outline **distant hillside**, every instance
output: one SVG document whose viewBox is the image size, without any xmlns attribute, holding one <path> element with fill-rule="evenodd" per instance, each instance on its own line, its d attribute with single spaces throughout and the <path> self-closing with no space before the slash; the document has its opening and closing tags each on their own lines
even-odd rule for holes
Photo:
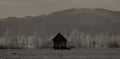
<svg viewBox="0 0 120 59">
<path fill-rule="evenodd" d="M 64 32 L 66 31 L 68 32 L 74 29 L 78 29 L 83 32 L 88 33 L 106 32 L 113 33 L 120 33 L 120 11 L 114 11 L 98 8 L 94 9 L 86 8 L 83 8 L 79 9 L 71 9 L 60 11 L 55 12 L 48 15 L 42 15 L 34 17 L 30 16 L 24 18 L 20 18 L 10 17 L 4 19 L 0 19 L 0 32 L 2 36 L 5 31 L 6 33 L 6 29 L 7 29 L 13 34 L 21 32 L 28 34 L 30 34 L 34 32 L 39 32 L 44 31 L 50 33 Z"/>
</svg>

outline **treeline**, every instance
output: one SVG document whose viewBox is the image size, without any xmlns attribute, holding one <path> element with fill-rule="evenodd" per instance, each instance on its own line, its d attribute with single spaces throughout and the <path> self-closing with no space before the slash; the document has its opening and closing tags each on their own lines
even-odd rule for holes
<svg viewBox="0 0 120 59">
<path fill-rule="evenodd" d="M 68 45 L 69 48 L 119 48 L 120 46 L 120 35 L 109 35 L 108 33 L 104 33 L 93 35 L 86 34 L 81 32 L 76 29 L 74 30 L 68 35 L 64 33 L 65 34 L 63 34 L 68 41 L 67 45 Z M 4 36 L 0 38 L 0 49 L 23 49 L 32 48 L 37 49 L 48 48 L 52 48 L 53 42 L 52 43 L 52 38 L 54 38 L 55 34 L 54 35 L 50 34 L 49 35 L 43 32 L 41 34 L 37 34 L 37 32 L 33 33 L 35 34 L 29 36 L 25 36 L 25 35 L 21 33 L 17 35 L 9 36 L 10 34 L 8 36 L 8 32 L 7 34 L 6 32 Z"/>
</svg>

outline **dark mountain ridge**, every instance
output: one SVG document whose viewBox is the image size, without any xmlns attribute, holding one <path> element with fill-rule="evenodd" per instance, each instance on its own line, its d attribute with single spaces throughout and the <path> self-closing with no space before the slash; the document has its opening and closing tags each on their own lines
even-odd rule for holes
<svg viewBox="0 0 120 59">
<path fill-rule="evenodd" d="M 68 32 L 74 29 L 77 29 L 82 32 L 89 33 L 107 32 L 110 33 L 120 33 L 120 11 L 114 11 L 105 9 L 97 8 L 93 9 L 87 8 L 76 9 L 72 8 L 74 9 L 69 9 L 61 11 L 59 11 L 52 13 L 48 15 L 42 15 L 34 17 L 30 16 L 28 16 L 24 18 L 9 17 L 4 19 L 1 19 L 0 22 L 0 31 L 1 35 L 6 32 L 6 28 L 7 29 L 13 34 L 17 33 L 22 32 L 26 34 L 29 34 L 35 32 L 39 32 L 44 31 L 50 33 L 64 32 Z"/>
</svg>

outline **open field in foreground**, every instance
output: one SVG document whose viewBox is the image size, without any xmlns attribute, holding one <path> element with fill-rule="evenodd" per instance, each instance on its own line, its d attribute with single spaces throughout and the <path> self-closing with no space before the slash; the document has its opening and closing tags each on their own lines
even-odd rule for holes
<svg viewBox="0 0 120 59">
<path fill-rule="evenodd" d="M 107 50 L 99 49 L 88 49 L 90 50 L 85 49 L 81 49 L 67 50 L 59 50 L 45 49 L 22 49 L 18 50 L 16 49 L 10 50 L 12 49 L 8 50 L 0 50 L 0 59 L 120 59 L 120 49 L 105 49 Z"/>
</svg>

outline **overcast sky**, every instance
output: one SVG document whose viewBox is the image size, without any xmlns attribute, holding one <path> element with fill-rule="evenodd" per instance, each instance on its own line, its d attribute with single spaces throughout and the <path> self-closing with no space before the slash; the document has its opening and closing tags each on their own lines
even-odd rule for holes
<svg viewBox="0 0 120 59">
<path fill-rule="evenodd" d="M 67 9 L 74 8 L 102 8 L 114 10 L 120 10 L 120 0 L 0 0 L 0 17 L 12 17 L 10 16 L 17 17 L 32 16 L 34 16 L 42 14 L 47 14 L 55 11 Z"/>
</svg>

